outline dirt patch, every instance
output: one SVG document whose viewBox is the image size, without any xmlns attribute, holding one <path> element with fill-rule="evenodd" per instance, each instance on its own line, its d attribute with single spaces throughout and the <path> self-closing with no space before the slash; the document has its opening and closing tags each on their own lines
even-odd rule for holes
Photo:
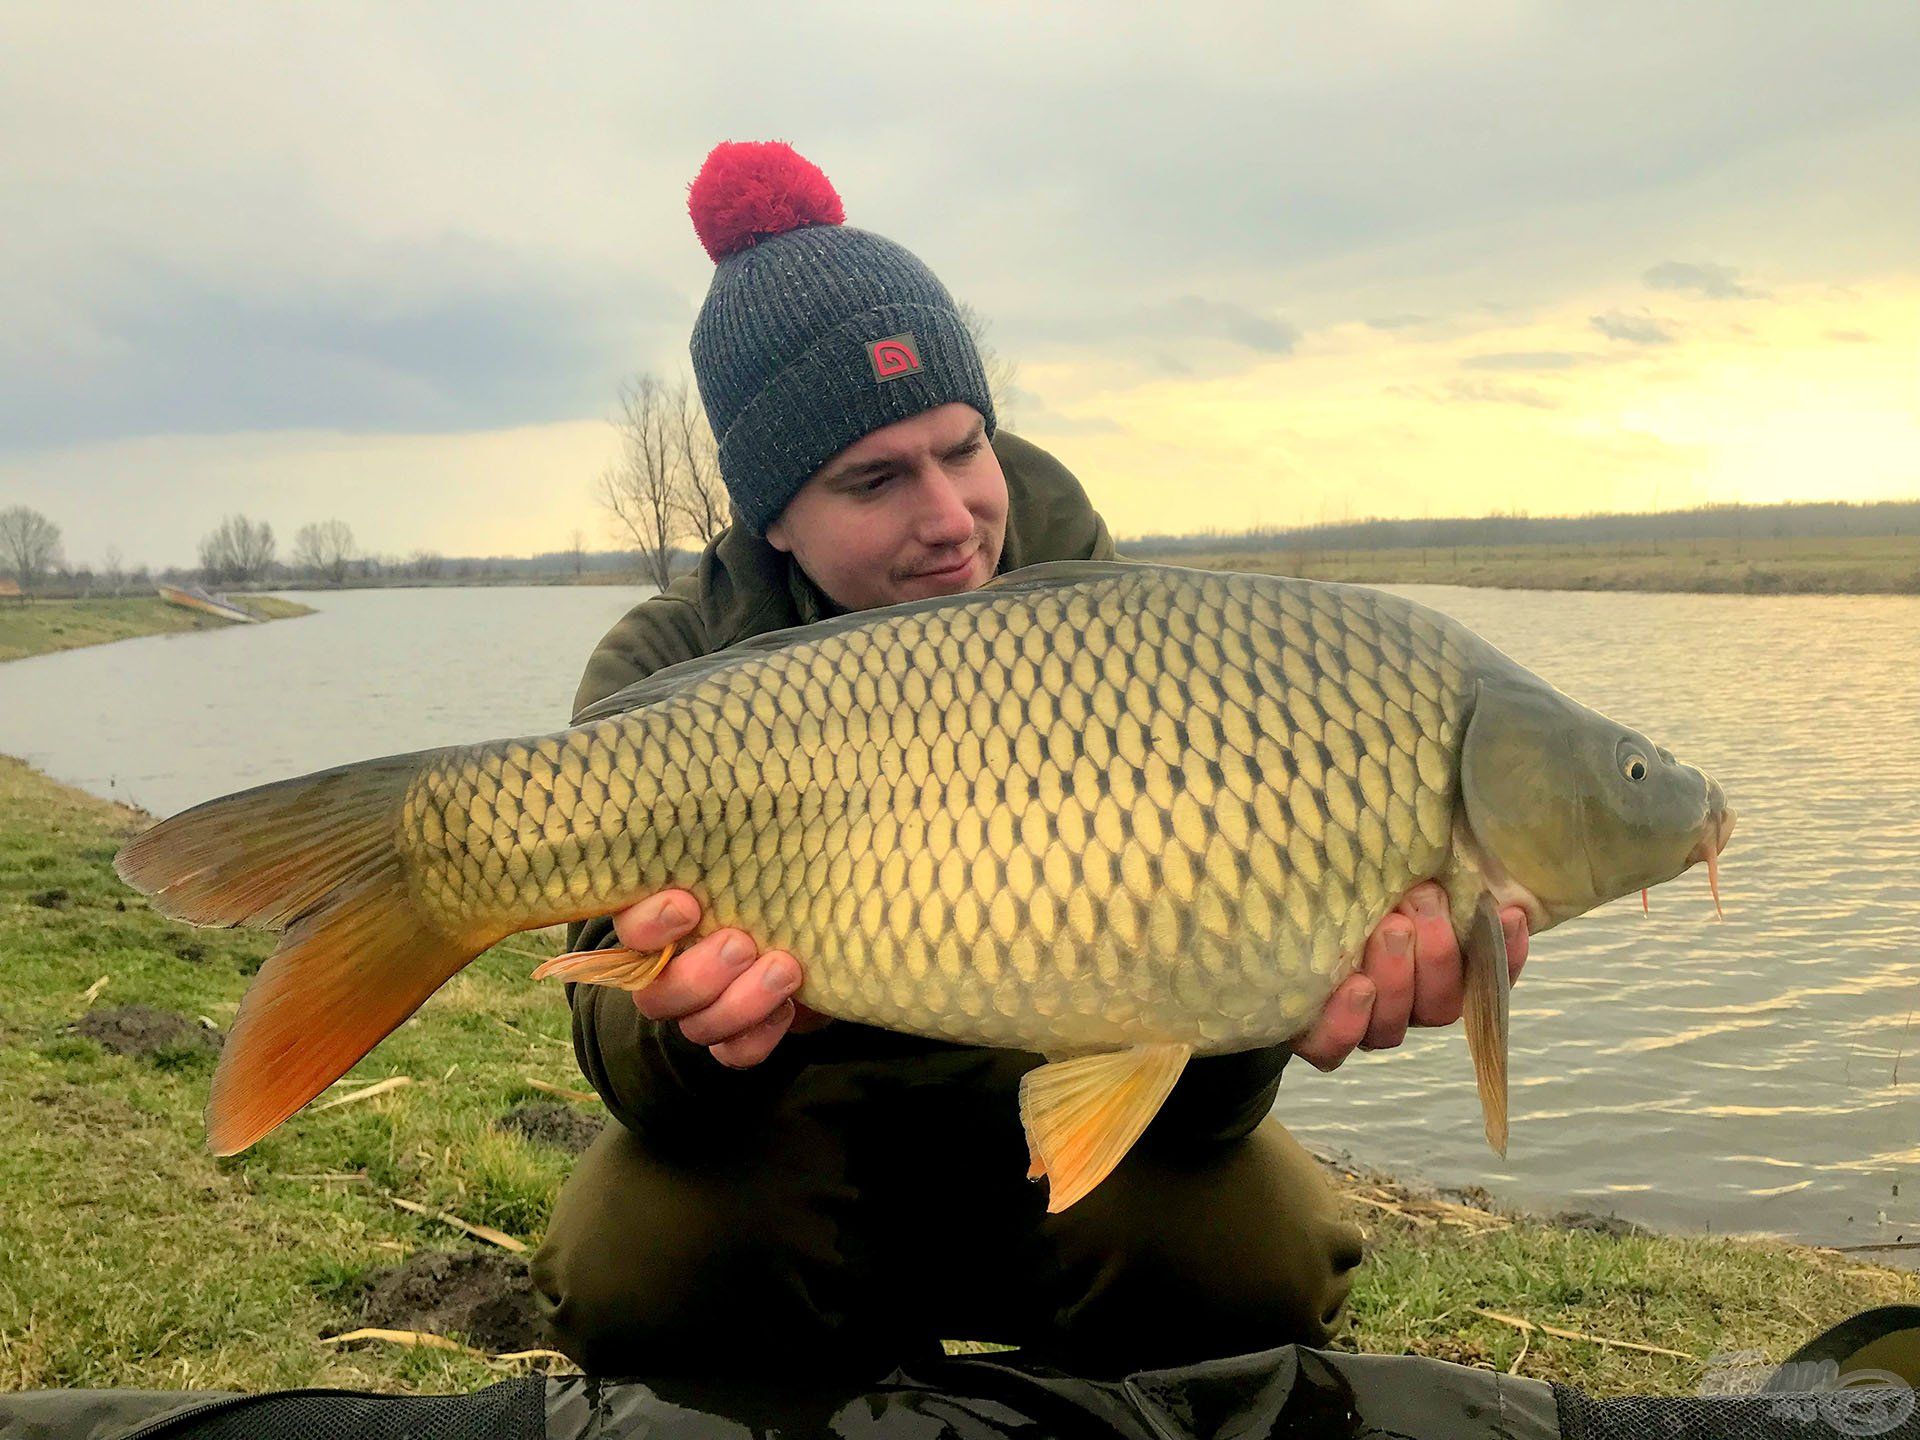
<svg viewBox="0 0 1920 1440">
<path fill-rule="evenodd" d="M 72 1027 L 74 1033 L 91 1040 L 110 1052 L 144 1059 L 199 1050 L 217 1051 L 223 1042 L 220 1034 L 193 1018 L 139 1004 L 93 1009 Z"/>
<path fill-rule="evenodd" d="M 370 1277 L 370 1289 L 362 1306 L 362 1323 L 367 1326 L 418 1331 L 464 1339 L 468 1344 L 495 1354 L 550 1346 L 537 1312 L 532 1284 L 524 1261 L 495 1251 L 431 1252 L 416 1253 L 403 1264 Z"/>
<path fill-rule="evenodd" d="M 1566 1211 L 1553 1215 L 1552 1223 L 1562 1228 L 1604 1235 L 1615 1239 L 1633 1236 L 1647 1236 L 1654 1233 L 1644 1227 L 1615 1215 Z"/>
<path fill-rule="evenodd" d="M 534 1101 L 515 1107 L 495 1122 L 497 1128 L 515 1131 L 531 1141 L 551 1145 L 575 1155 L 583 1153 L 604 1129 L 605 1120 L 570 1105 L 553 1101 Z"/>
</svg>

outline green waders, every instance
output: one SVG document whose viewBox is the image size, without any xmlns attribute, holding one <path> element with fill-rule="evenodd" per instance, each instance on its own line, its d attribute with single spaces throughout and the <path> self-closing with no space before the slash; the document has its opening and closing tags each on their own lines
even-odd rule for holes
<svg viewBox="0 0 1920 1440">
<path fill-rule="evenodd" d="M 1244 1139 L 1193 1145 L 1152 1130 L 1100 1188 L 1059 1216 L 1045 1214 L 1044 1186 L 1024 1179 L 1028 1159 L 1013 1099 L 1020 1069 L 1034 1058 L 970 1050 L 904 1071 L 878 1063 L 820 1064 L 801 1071 L 765 1115 L 698 1138 L 645 1139 L 615 1122 L 585 1154 L 560 1194 L 532 1276 L 556 1345 L 596 1376 L 872 1372 L 938 1354 L 941 1339 L 997 1341 L 1080 1375 L 1113 1375 L 1294 1343 L 1321 1345 L 1339 1319 L 1362 1244 L 1314 1160 L 1272 1119 Z"/>
</svg>

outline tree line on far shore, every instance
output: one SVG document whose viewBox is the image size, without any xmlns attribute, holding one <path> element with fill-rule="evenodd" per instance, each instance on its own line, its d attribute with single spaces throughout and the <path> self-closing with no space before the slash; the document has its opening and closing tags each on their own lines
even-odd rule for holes
<svg viewBox="0 0 1920 1440">
<path fill-rule="evenodd" d="M 1765 505 L 1715 504 L 1686 510 L 1538 516 L 1518 514 L 1410 519 L 1372 518 L 1297 527 L 1145 535 L 1120 542 L 1131 556 L 1272 551 L 1360 551 L 1650 542 L 1912 536 L 1920 533 L 1920 500 L 1873 502 L 1786 502 Z"/>
<path fill-rule="evenodd" d="M 528 556 L 450 556 L 423 548 L 406 555 L 362 553 L 345 521 L 333 520 L 302 526 L 289 553 L 282 554 L 270 523 L 242 515 L 228 516 L 200 541 L 198 567 L 128 567 L 118 547 L 109 547 L 99 565 L 67 563 L 59 527 L 38 511 L 17 505 L 0 512 L 0 597 L 68 599 L 152 594 L 157 582 L 248 589 L 509 583 L 602 575 L 629 581 L 648 561 L 637 549 L 588 550 L 584 531 L 574 530 L 565 549 Z M 694 555 L 673 547 L 666 558 L 674 573 L 691 563 Z"/>
</svg>

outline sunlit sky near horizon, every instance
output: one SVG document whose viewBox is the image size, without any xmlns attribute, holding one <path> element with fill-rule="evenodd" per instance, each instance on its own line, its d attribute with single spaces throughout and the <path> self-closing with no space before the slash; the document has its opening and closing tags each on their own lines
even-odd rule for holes
<svg viewBox="0 0 1920 1440">
<path fill-rule="evenodd" d="M 1394 515 L 1674 508 L 1707 502 L 1920 496 L 1920 11 L 1910 2 L 1852 4 L 1287 3 L 1255 7 L 733 5 L 701 14 L 663 8 L 184 4 L 11 7 L 0 16 L 0 507 L 28 503 L 60 524 L 72 563 L 192 564 L 198 538 L 233 511 L 268 520 L 287 546 L 300 524 L 338 516 L 375 553 L 518 554 L 616 542 L 592 489 L 615 446 L 606 418 L 624 376 L 679 370 L 711 269 L 686 220 L 684 187 L 720 139 L 786 138 L 829 173 L 854 223 L 906 244 L 990 321 L 993 345 L 1019 367 L 1009 425 L 1070 465 L 1119 535 Z"/>
</svg>

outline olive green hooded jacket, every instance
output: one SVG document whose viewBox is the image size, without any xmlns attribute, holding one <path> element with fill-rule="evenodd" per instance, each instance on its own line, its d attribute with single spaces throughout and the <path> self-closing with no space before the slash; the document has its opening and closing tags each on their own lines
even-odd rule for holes
<svg viewBox="0 0 1920 1440">
<path fill-rule="evenodd" d="M 676 1023 L 651 1021 L 640 1014 L 627 992 L 603 986 L 570 985 L 574 1041 L 581 1068 L 617 1119 L 652 1142 L 699 1141 L 777 1097 L 807 1065 L 888 1060 L 934 1073 L 979 1074 L 978 1068 L 954 1064 L 964 1047 L 842 1021 L 810 1034 L 784 1037 L 768 1060 L 750 1069 L 731 1070 L 682 1036 Z M 708 545 L 696 569 L 634 608 L 605 635 L 588 663 L 574 701 L 574 713 L 666 666 L 710 653 L 753 636 L 840 613 L 787 555 L 736 525 Z M 1047 452 L 1001 429 L 991 442 L 1007 479 L 1009 510 L 1000 573 L 1057 560 L 1114 558 L 1113 540 L 1074 476 Z M 1276 1047 L 1191 1062 L 1149 1133 L 1149 1139 L 1228 1140 L 1249 1134 L 1271 1108 L 1288 1051 Z M 601 918 L 569 930 L 570 949 L 589 949 L 618 944 L 609 920 Z"/>
</svg>

